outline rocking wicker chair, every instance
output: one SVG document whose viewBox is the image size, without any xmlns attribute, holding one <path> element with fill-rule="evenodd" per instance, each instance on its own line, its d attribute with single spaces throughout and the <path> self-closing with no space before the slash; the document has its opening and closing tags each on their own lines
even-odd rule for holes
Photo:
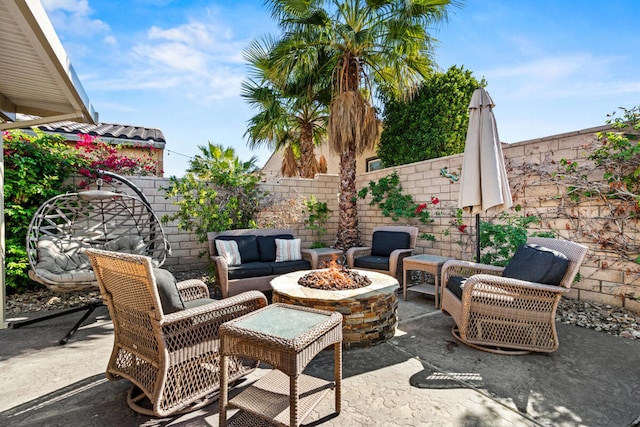
<svg viewBox="0 0 640 427">
<path fill-rule="evenodd" d="M 220 383 L 220 362 L 218 329 L 221 324 L 267 305 L 266 297 L 258 291 L 251 291 L 219 301 L 209 299 L 209 292 L 205 283 L 199 280 L 188 280 L 175 284 L 186 309 L 165 315 L 150 257 L 91 249 L 87 249 L 87 253 L 95 271 L 101 293 L 110 312 L 114 327 L 114 348 L 105 374 L 109 380 L 128 379 L 133 383 L 128 395 L 127 401 L 131 409 L 144 414 L 161 417 L 194 410 L 207 405 L 216 398 Z M 249 373 L 257 367 L 258 361 L 234 357 L 230 362 L 229 381 L 234 381 Z M 198 304 L 190 304 L 197 300 Z"/>
<path fill-rule="evenodd" d="M 555 325 L 555 313 L 562 295 L 568 292 L 587 252 L 586 246 L 573 242 L 550 238 L 530 237 L 526 242 L 545 251 L 554 251 L 563 255 L 566 263 L 566 271 L 556 273 L 558 284 L 546 284 L 508 277 L 505 268 L 456 260 L 447 261 L 442 268 L 442 282 L 446 286 L 443 290 L 442 299 L 442 311 L 452 317 L 455 322 L 452 333 L 456 339 L 474 348 L 495 353 L 513 355 L 534 352 L 554 352 L 559 348 L 559 342 Z M 540 266 L 532 262 L 525 265 L 525 270 L 534 270 Z"/>
<path fill-rule="evenodd" d="M 30 266 L 29 277 L 53 291 L 62 293 L 97 289 L 98 283 L 84 251 L 90 247 L 139 254 L 151 257 L 156 267 L 162 266 L 170 249 L 161 225 L 142 192 L 128 180 L 113 173 L 103 172 L 103 176 L 108 177 L 113 184 L 113 190 L 94 190 L 63 194 L 49 199 L 37 211 L 32 219 L 27 233 L 26 246 Z M 85 305 L 38 318 L 12 323 L 12 327 L 16 328 L 82 311 L 86 312 L 59 343 L 64 345 L 95 309 L 103 305 L 99 299 Z M 132 194 L 122 191 L 122 187 L 117 187 L 115 182 L 127 188 Z"/>
</svg>

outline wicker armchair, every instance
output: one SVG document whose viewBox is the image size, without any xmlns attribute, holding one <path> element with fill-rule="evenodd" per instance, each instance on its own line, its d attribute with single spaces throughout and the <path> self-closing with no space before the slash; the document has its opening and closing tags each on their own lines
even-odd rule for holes
<svg viewBox="0 0 640 427">
<path fill-rule="evenodd" d="M 401 284 L 403 279 L 403 259 L 412 255 L 417 243 L 418 227 L 408 226 L 380 226 L 373 229 L 372 245 L 368 247 L 354 247 L 349 249 L 346 254 L 348 267 L 382 272 L 396 278 Z"/>
<path fill-rule="evenodd" d="M 455 260 L 446 262 L 442 269 L 442 282 L 444 286 L 442 298 L 442 311 L 452 316 L 455 323 L 452 333 L 458 340 L 475 348 L 501 354 L 524 354 L 532 352 L 553 352 L 558 349 L 559 343 L 555 325 L 555 315 L 558 304 L 563 294 L 568 292 L 586 254 L 588 247 L 572 242 L 546 238 L 529 238 L 526 243 L 539 245 L 562 253 L 569 259 L 569 265 L 560 282 L 559 286 L 549 285 L 502 277 L 504 268 Z M 467 278 L 462 289 L 462 298 L 458 297 L 452 290 L 450 278 Z"/>
<path fill-rule="evenodd" d="M 114 344 L 106 375 L 109 380 L 127 379 L 133 383 L 127 397 L 128 404 L 135 411 L 148 415 L 161 417 L 193 410 L 206 406 L 216 398 L 220 382 L 219 363 L 220 359 L 218 329 L 222 323 L 267 305 L 267 300 L 261 292 L 253 291 L 220 301 L 193 301 L 210 297 L 207 286 L 201 280 L 188 280 L 176 284 L 184 305 L 193 307 L 169 314 L 164 314 L 150 257 L 90 249 L 86 251 L 91 262 L 105 303 L 108 307 L 114 326 Z M 237 358 L 230 360 L 229 381 L 233 381 L 247 374 L 257 367 L 257 361 Z"/>
</svg>

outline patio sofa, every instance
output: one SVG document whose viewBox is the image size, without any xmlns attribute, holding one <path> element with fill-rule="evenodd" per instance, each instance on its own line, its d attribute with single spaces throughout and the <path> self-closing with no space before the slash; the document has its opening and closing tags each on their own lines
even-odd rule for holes
<svg viewBox="0 0 640 427">
<path fill-rule="evenodd" d="M 300 248 L 300 240 L 295 238 L 289 229 L 238 229 L 221 232 L 208 232 L 208 241 L 210 257 L 214 264 L 215 286 L 220 289 L 223 299 L 250 290 L 271 291 L 270 281 L 280 275 L 296 271 L 311 269 L 311 252 Z M 236 242 L 232 244 L 226 243 L 230 241 Z M 237 245 L 237 254 L 235 250 Z"/>
</svg>

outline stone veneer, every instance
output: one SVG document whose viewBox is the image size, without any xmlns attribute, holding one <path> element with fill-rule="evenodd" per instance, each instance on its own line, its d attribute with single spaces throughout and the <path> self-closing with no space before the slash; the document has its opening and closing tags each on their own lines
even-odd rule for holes
<svg viewBox="0 0 640 427">
<path fill-rule="evenodd" d="M 298 279 L 310 271 L 299 271 L 280 276 L 270 281 L 273 289 L 273 302 L 304 306 L 324 310 L 338 312 L 343 315 L 343 347 L 347 349 L 359 347 L 366 347 L 386 341 L 394 336 L 397 323 L 397 300 L 396 291 L 399 287 L 397 280 L 390 276 L 375 272 L 355 270 L 371 279 L 372 284 L 366 287 L 339 291 L 315 289 L 302 286 L 298 284 Z"/>
</svg>

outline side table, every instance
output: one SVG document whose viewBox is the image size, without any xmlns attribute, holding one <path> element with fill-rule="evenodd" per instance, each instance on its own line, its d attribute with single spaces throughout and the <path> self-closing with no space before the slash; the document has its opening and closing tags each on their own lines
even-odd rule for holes
<svg viewBox="0 0 640 427">
<path fill-rule="evenodd" d="M 301 250 L 303 258 L 311 262 L 312 266 L 312 269 L 324 268 L 324 263 L 330 261 L 334 258 L 340 259 L 343 255 L 343 251 L 338 249 L 330 248 L 316 248 L 312 249 L 305 249 Z"/>
<path fill-rule="evenodd" d="M 403 298 L 406 302 L 407 296 L 407 290 L 435 296 L 435 307 L 439 309 L 439 297 L 440 293 L 439 284 L 442 265 L 447 261 L 454 258 L 431 255 L 415 255 L 403 259 L 403 271 L 404 275 L 403 286 Z M 408 288 L 408 271 L 415 270 L 428 273 L 434 275 L 434 285 L 424 283 L 417 285 Z"/>
<path fill-rule="evenodd" d="M 335 388 L 335 404 L 336 414 L 341 412 L 342 346 L 342 315 L 338 313 L 285 304 L 276 303 L 222 324 L 219 330 L 221 346 L 221 373 L 219 426 L 227 426 L 227 408 L 232 407 L 241 409 L 253 416 L 283 425 L 297 427 L 331 388 Z M 231 355 L 257 359 L 271 365 L 274 369 L 232 399 L 228 400 L 228 361 Z M 334 353 L 334 382 L 326 381 L 301 373 L 310 361 L 322 350 L 332 344 Z"/>
</svg>

